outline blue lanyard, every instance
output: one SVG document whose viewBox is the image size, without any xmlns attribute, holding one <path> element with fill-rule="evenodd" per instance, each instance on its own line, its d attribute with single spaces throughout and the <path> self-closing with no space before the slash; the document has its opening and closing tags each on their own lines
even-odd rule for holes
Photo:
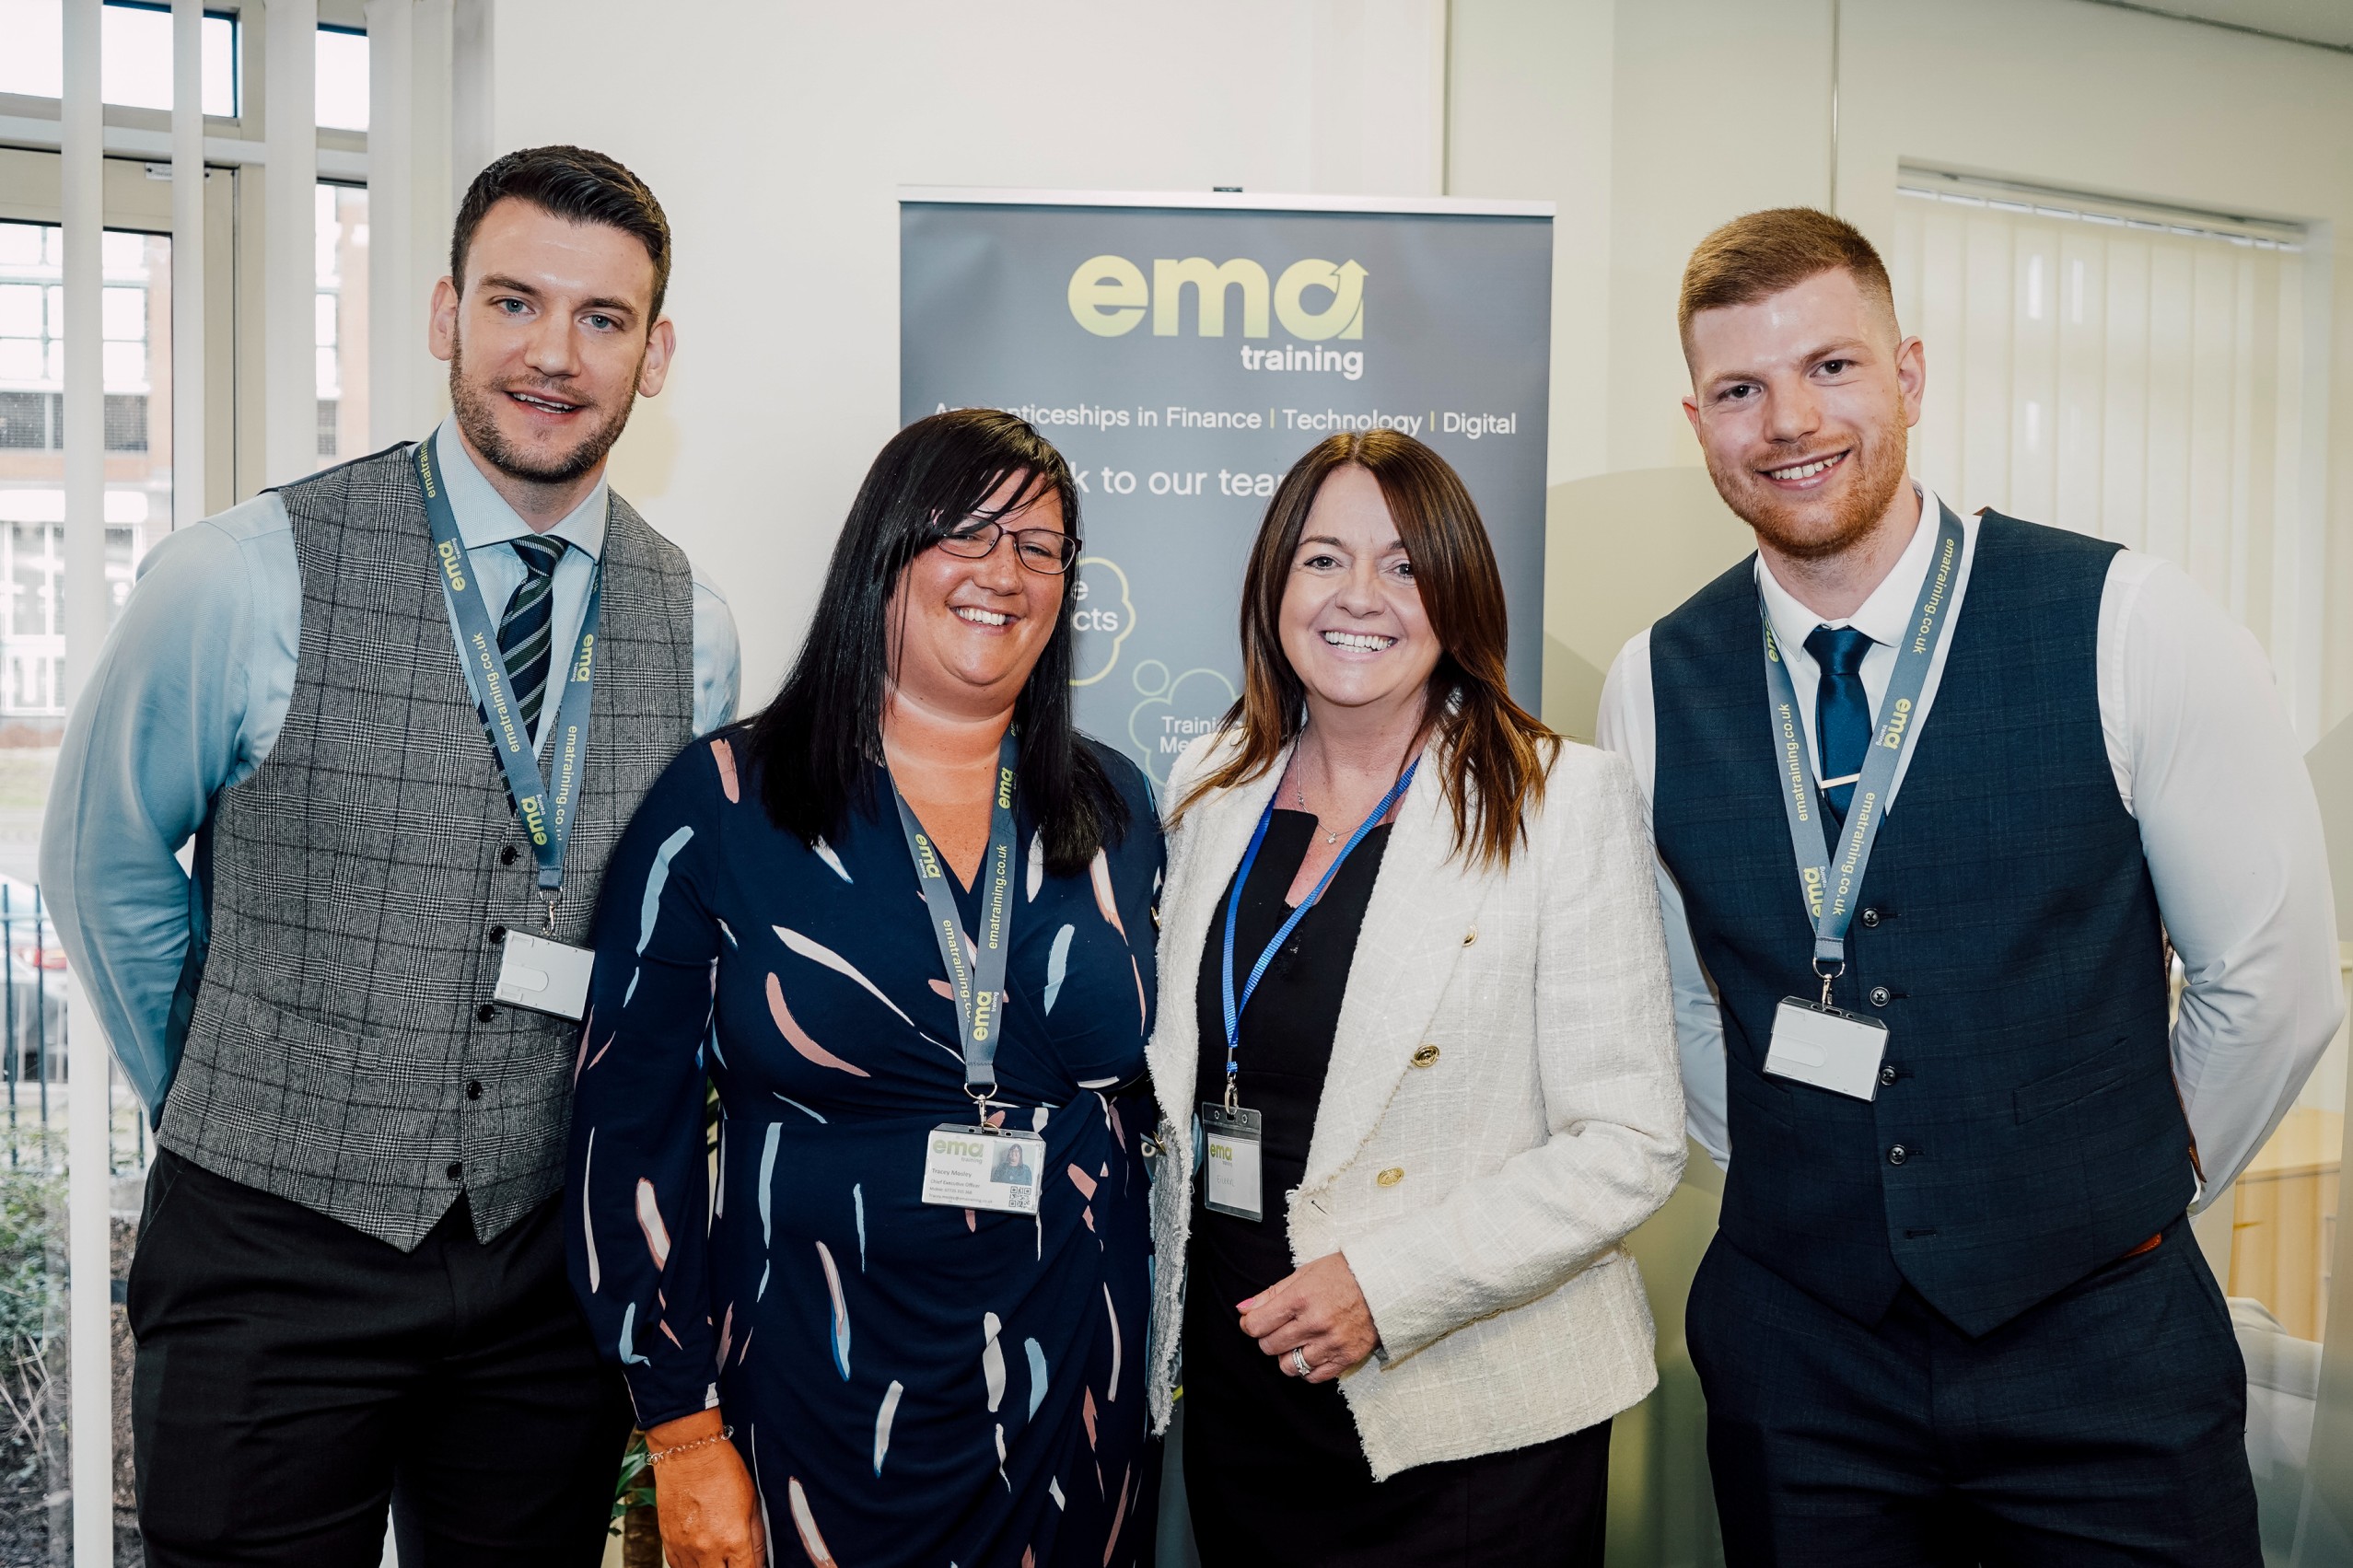
<svg viewBox="0 0 2353 1568">
<path fill-rule="evenodd" d="M 1222 996 L 1227 1042 L 1226 1095 L 1229 1109 L 1235 1104 L 1240 1018 L 1276 952 L 1326 890 L 1343 864 L 1369 832 L 1386 818 L 1411 784 L 1419 764 L 1416 757 L 1348 840 L 1310 895 L 1297 906 L 1259 955 L 1237 1000 L 1235 979 L 1235 955 L 1239 907 L 1279 798 L 1280 780 L 1264 807 L 1238 871 L 1227 902 L 1222 964 Z"/>
<path fill-rule="evenodd" d="M 516 700 L 493 622 L 456 523 L 454 512 L 434 460 L 434 442 L 430 436 L 414 447 L 414 459 L 444 589 L 459 625 L 460 661 L 483 711 L 489 736 L 503 765 L 518 814 L 532 844 L 541 890 L 548 896 L 551 929 L 583 775 L 593 686 L 593 658 L 600 605 L 600 573 L 589 594 L 576 650 L 568 663 L 550 750 L 552 779 L 543 779 Z"/>
</svg>

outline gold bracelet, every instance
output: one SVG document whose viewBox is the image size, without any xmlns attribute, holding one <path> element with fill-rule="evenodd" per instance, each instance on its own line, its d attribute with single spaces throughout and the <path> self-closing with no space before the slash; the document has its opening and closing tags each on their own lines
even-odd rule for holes
<svg viewBox="0 0 2353 1568">
<path fill-rule="evenodd" d="M 718 1432 L 693 1441 L 658 1449 L 648 1448 L 647 1465 L 656 1465 L 669 1458 L 718 1443 L 731 1440 L 733 1433 L 732 1425 L 723 1425 Z"/>
</svg>

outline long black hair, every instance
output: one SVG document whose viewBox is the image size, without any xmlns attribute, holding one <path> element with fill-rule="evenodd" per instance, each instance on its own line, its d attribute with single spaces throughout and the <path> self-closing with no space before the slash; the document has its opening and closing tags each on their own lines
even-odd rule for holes
<svg viewBox="0 0 2353 1568">
<path fill-rule="evenodd" d="M 1077 488 L 1063 457 L 1027 423 L 1002 411 L 973 409 L 940 412 L 907 425 L 884 447 L 867 474 L 837 541 L 800 654 L 775 700 L 751 721 L 747 744 L 765 808 L 775 825 L 808 843 L 841 830 L 851 811 L 875 807 L 893 638 L 890 603 L 905 569 L 917 555 L 975 517 L 1008 516 L 1053 492 L 1061 501 L 1065 528 L 1075 541 L 1079 533 Z M 1060 614 L 1017 703 L 1019 796 L 1039 823 L 1046 870 L 1058 877 L 1081 874 L 1100 848 L 1124 836 L 1129 812 L 1094 750 L 1078 738 L 1071 715 L 1075 594 L 1066 591 Z M 1022 482 L 1010 503 L 990 512 L 988 498 L 1017 475 Z"/>
</svg>

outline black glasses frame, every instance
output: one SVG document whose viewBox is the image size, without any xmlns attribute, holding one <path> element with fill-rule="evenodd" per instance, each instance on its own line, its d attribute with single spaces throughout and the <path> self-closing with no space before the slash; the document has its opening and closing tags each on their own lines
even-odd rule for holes
<svg viewBox="0 0 2353 1568">
<path fill-rule="evenodd" d="M 1042 575 L 1065 575 L 1077 561 L 1082 541 L 1056 528 L 1009 528 L 993 520 L 941 536 L 935 543 L 952 556 L 973 560 L 984 559 L 993 552 L 1001 538 L 1009 536 L 1013 540 L 1017 563 L 1027 570 Z M 1056 563 L 1042 563 L 1031 556 L 1031 550 L 1039 541 L 1051 541 Z"/>
</svg>

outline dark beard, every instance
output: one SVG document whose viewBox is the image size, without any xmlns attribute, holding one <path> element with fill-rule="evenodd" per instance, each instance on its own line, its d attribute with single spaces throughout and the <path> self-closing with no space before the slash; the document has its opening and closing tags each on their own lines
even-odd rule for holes
<svg viewBox="0 0 2353 1568">
<path fill-rule="evenodd" d="M 556 485 L 571 482 L 590 472 L 602 462 L 625 428 L 635 399 L 625 397 L 611 416 L 580 440 L 571 451 L 550 460 L 518 451 L 502 438 L 491 400 L 503 394 L 476 388 L 463 374 L 461 345 L 453 342 L 450 359 L 449 388 L 453 410 L 464 436 L 482 458 L 507 477 L 531 483 Z"/>
<path fill-rule="evenodd" d="M 1882 519 L 1906 476 L 1908 452 L 1899 422 L 1893 439 L 1858 444 L 1847 460 L 1862 463 L 1845 504 L 1830 519 L 1828 528 L 1799 528 L 1790 519 L 1796 508 L 1788 507 L 1746 468 L 1730 475 L 1718 470 L 1712 455 L 1707 458 L 1712 479 L 1725 502 L 1774 551 L 1790 559 L 1811 560 L 1838 555 L 1870 534 Z"/>
</svg>

